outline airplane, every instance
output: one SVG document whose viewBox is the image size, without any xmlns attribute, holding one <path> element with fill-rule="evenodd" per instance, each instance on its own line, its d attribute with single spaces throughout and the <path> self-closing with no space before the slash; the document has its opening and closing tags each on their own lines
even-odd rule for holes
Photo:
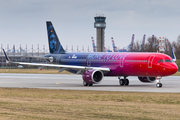
<svg viewBox="0 0 180 120">
<path fill-rule="evenodd" d="M 171 75 L 177 72 L 178 68 L 175 62 L 175 56 L 173 51 L 173 58 L 165 54 L 152 52 L 152 53 L 129 52 L 92 52 L 86 52 L 82 53 L 74 52 L 66 52 L 60 42 L 53 26 L 51 22 L 47 20 L 47 29 L 49 48 L 50 53 L 41 58 L 48 60 L 50 64 L 38 63 L 16 62 L 11 61 L 4 50 L 3 51 L 7 62 L 13 63 L 21 65 L 28 65 L 44 67 L 54 67 L 59 68 L 59 72 L 66 70 L 72 73 L 78 74 L 82 74 L 83 84 L 85 86 L 91 86 L 102 82 L 104 77 L 109 76 L 109 77 L 116 76 L 118 77 L 120 86 L 128 86 L 129 84 L 128 76 L 137 76 L 140 81 L 146 83 L 152 83 L 157 82 L 156 87 L 161 89 L 162 85 L 160 80 L 162 77 Z"/>
</svg>

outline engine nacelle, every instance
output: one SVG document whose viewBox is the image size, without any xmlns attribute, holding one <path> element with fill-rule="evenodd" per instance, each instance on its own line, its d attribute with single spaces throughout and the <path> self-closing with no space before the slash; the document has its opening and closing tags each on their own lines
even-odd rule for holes
<svg viewBox="0 0 180 120">
<path fill-rule="evenodd" d="M 48 61 L 49 59 L 49 63 L 50 61 L 52 64 L 53 60 L 53 57 L 49 57 Z"/>
<path fill-rule="evenodd" d="M 156 81 L 156 77 L 138 77 L 138 79 L 142 82 L 148 82 L 152 83 Z"/>
<path fill-rule="evenodd" d="M 83 73 L 82 77 L 85 82 L 91 84 L 95 84 L 100 83 L 104 76 L 103 72 L 99 70 L 87 70 Z"/>
</svg>

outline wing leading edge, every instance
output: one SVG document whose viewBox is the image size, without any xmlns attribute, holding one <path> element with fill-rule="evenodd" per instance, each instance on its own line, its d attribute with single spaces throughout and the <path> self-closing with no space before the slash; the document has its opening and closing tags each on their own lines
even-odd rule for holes
<svg viewBox="0 0 180 120">
<path fill-rule="evenodd" d="M 66 65 L 62 65 L 52 64 L 48 64 L 34 63 L 19 62 L 15 62 L 11 61 L 4 50 L 3 48 L 3 50 L 4 54 L 7 62 L 18 64 L 25 65 L 37 66 L 46 67 L 51 67 L 64 68 L 69 69 L 84 70 L 95 69 L 100 70 L 105 72 L 109 72 L 111 70 L 108 68 L 98 67 L 94 67 L 80 66 Z"/>
</svg>

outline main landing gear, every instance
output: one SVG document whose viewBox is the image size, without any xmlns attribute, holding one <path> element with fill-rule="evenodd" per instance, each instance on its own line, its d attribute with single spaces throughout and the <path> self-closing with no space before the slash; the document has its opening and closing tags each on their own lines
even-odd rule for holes
<svg viewBox="0 0 180 120">
<path fill-rule="evenodd" d="M 128 86 L 129 84 L 129 80 L 125 78 L 127 77 L 124 77 L 124 79 L 122 79 L 119 77 L 118 76 L 119 82 L 119 83 L 121 86 L 125 86 L 123 85 Z"/>
<path fill-rule="evenodd" d="M 83 80 L 83 85 L 86 86 L 93 86 L 93 84 L 89 83 L 87 83 L 84 81 Z"/>
<path fill-rule="evenodd" d="M 161 84 L 160 79 L 163 77 L 157 77 L 156 80 L 157 78 L 157 82 L 156 86 L 157 88 L 161 88 L 162 86 L 162 82 Z"/>
</svg>

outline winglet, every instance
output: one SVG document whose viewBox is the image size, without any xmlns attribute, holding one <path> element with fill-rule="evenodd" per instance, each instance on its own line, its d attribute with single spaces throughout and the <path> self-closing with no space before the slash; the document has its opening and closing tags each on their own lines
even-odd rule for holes
<svg viewBox="0 0 180 120">
<path fill-rule="evenodd" d="M 6 60 L 6 62 L 11 62 L 11 61 L 7 55 L 4 49 L 2 47 Z"/>
<path fill-rule="evenodd" d="M 172 46 L 171 49 L 173 61 L 176 61 L 176 57 Z"/>
</svg>

